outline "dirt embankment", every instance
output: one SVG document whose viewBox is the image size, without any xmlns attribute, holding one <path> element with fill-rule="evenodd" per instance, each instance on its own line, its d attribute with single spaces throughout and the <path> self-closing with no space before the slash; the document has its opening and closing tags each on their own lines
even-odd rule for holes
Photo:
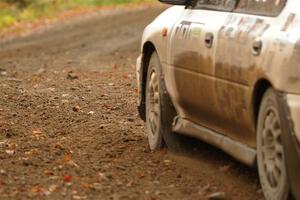
<svg viewBox="0 0 300 200">
<path fill-rule="evenodd" d="M 150 152 L 145 138 L 144 123 L 138 117 L 136 108 L 137 90 L 135 75 L 135 60 L 139 53 L 140 41 L 143 28 L 160 12 L 162 8 L 145 8 L 133 10 L 118 11 L 108 15 L 100 15 L 55 27 L 45 33 L 37 34 L 0 45 L 0 199 L 139 199 L 143 200 L 162 199 L 178 200 L 187 199 L 206 199 L 207 195 L 222 191 L 227 199 L 246 200 L 263 199 L 255 170 L 243 166 L 216 149 L 202 143 L 194 141 L 193 147 L 188 150 L 190 156 L 177 156 L 165 150 L 158 152 Z"/>
</svg>

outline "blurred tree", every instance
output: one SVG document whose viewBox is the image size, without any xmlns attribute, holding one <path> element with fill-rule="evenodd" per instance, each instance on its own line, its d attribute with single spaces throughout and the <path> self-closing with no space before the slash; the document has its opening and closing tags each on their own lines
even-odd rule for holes
<svg viewBox="0 0 300 200">
<path fill-rule="evenodd" d="M 35 2 L 37 0 L 3 0 L 6 2 L 12 4 L 17 4 L 20 8 L 24 8 Z"/>
</svg>

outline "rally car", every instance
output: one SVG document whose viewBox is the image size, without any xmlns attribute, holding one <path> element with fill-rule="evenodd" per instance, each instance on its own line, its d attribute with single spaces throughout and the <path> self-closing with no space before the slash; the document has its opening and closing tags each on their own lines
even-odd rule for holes
<svg viewBox="0 0 300 200">
<path fill-rule="evenodd" d="M 250 166 L 257 166 L 260 180 L 264 194 L 267 200 L 286 200 L 291 198 L 300 199 L 300 16 L 298 10 L 300 6 L 300 0 L 160 0 L 161 2 L 175 5 L 165 11 L 146 27 L 143 35 L 141 53 L 137 61 L 137 75 L 139 90 L 139 111 L 141 116 L 146 122 L 149 145 L 152 150 L 157 150 L 165 146 L 180 147 L 181 141 L 177 134 L 188 135 L 202 140 L 223 150 L 240 161 Z"/>
</svg>

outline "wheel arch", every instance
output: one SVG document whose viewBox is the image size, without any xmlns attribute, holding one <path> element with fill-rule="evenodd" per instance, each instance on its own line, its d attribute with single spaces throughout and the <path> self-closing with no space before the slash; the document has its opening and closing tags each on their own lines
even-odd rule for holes
<svg viewBox="0 0 300 200">
<path fill-rule="evenodd" d="M 273 87 L 270 81 L 266 79 L 261 79 L 257 81 L 254 87 L 252 100 L 253 108 L 253 117 L 255 128 L 255 130 L 257 125 L 258 119 L 259 111 L 262 101 L 263 97 L 265 93 L 268 89 Z"/>
<path fill-rule="evenodd" d="M 143 120 L 145 120 L 145 101 L 146 95 L 145 93 L 146 89 L 146 85 L 147 75 L 149 64 L 150 59 L 153 53 L 154 52 L 156 51 L 156 47 L 155 46 L 151 41 L 146 41 L 148 42 L 145 42 L 142 48 L 142 59 L 141 76 L 141 83 L 140 81 L 141 87 L 141 96 L 140 111 L 140 115 Z"/>
</svg>

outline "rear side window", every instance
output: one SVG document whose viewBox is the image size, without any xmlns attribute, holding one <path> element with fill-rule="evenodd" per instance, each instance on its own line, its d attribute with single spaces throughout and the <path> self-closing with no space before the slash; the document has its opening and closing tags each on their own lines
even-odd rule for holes
<svg viewBox="0 0 300 200">
<path fill-rule="evenodd" d="M 240 12 L 244 13 L 261 15 L 270 16 L 278 16 L 285 6 L 287 0 L 240 0 L 236 9 L 236 12 Z"/>
</svg>

